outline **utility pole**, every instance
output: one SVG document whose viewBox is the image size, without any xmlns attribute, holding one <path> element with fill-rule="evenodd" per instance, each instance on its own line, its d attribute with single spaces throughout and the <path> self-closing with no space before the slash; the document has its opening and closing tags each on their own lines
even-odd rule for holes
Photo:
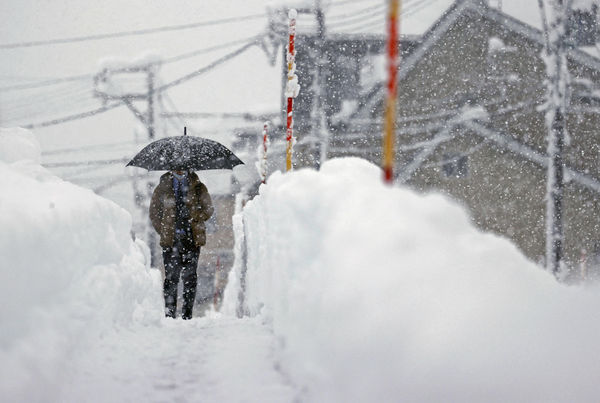
<svg viewBox="0 0 600 403">
<path fill-rule="evenodd" d="M 147 123 L 148 138 L 150 142 L 154 140 L 155 136 L 155 114 L 154 110 L 155 106 L 155 72 L 153 66 L 149 65 L 147 71 L 147 85 L 148 89 L 147 96 Z M 155 268 L 158 261 L 158 247 L 156 233 L 151 224 L 148 215 L 147 222 L 147 240 L 151 255 L 151 266 Z M 155 186 L 155 184 L 149 177 L 146 183 L 148 205 L 148 209 Z"/>
<path fill-rule="evenodd" d="M 147 122 L 148 136 L 150 141 L 154 140 L 155 134 L 155 125 L 154 102 L 154 92 L 155 73 L 153 68 L 150 65 L 147 71 L 147 88 L 148 86 L 147 101 L 148 104 L 147 109 Z"/>
<path fill-rule="evenodd" d="M 548 127 L 547 146 L 548 163 L 547 170 L 546 219 L 546 268 L 560 279 L 563 262 L 563 208 L 564 174 L 563 151 L 567 134 L 566 125 L 566 112 L 569 101 L 569 78 L 566 43 L 570 1 L 553 0 L 550 22 L 546 25 L 544 3 L 540 0 L 539 5 L 545 27 L 545 36 L 546 42 L 544 59 L 546 64 L 548 75 L 546 110 L 546 123 Z"/>
<path fill-rule="evenodd" d="M 155 105 L 156 87 L 155 83 L 156 75 L 156 70 L 160 64 L 154 63 L 149 63 L 145 65 L 111 69 L 106 68 L 96 75 L 94 79 L 95 85 L 95 95 L 103 99 L 105 103 L 112 100 L 118 100 L 125 104 L 144 125 L 146 128 L 149 141 L 153 141 L 155 137 Z M 156 267 L 158 260 L 158 249 L 156 235 L 149 220 L 148 211 L 151 198 L 155 185 L 153 181 L 148 177 L 140 179 L 142 190 L 140 192 L 137 188 L 137 179 L 133 181 L 135 204 L 141 211 L 142 222 L 146 223 L 141 231 L 146 233 L 146 240 L 151 252 L 151 266 Z M 117 92 L 113 90 L 113 81 L 117 75 L 124 74 L 133 74 L 142 74 L 146 76 L 146 84 L 147 90 L 143 93 L 127 93 Z M 139 110 L 132 102 L 135 101 L 144 101 L 147 105 L 145 112 Z"/>
<path fill-rule="evenodd" d="M 313 57 L 315 64 L 315 74 L 312 86 L 313 94 L 311 136 L 311 142 L 310 147 L 312 152 L 317 153 L 315 145 L 315 139 L 320 143 L 320 148 L 318 152 L 319 157 L 315 162 L 316 167 L 320 167 L 327 158 L 328 147 L 329 141 L 328 130 L 325 113 L 324 91 L 326 84 L 324 77 L 324 66 L 326 62 L 325 55 L 325 39 L 326 35 L 325 16 L 322 6 L 321 0 L 315 0 L 315 7 L 314 12 L 317 25 L 317 33 L 315 43 L 313 50 Z"/>
</svg>

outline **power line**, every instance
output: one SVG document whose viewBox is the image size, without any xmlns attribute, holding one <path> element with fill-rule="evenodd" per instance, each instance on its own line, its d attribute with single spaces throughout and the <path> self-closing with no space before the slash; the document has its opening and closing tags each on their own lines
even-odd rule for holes
<svg viewBox="0 0 600 403">
<path fill-rule="evenodd" d="M 385 18 L 387 11 L 384 5 L 376 5 L 360 9 L 353 13 L 349 12 L 344 14 L 335 15 L 328 17 L 328 21 L 333 20 L 327 26 L 336 32 L 341 33 L 350 33 L 379 26 L 385 27 Z M 432 4 L 438 0 L 408 0 L 401 11 L 403 17 L 407 17 L 419 11 L 425 7 Z M 285 23 L 276 24 L 284 29 Z M 339 3 L 333 3 L 333 5 L 344 4 L 347 2 L 341 2 Z M 355 0 L 359 2 L 366 0 Z M 347 1 L 351 3 L 355 1 Z"/>
<path fill-rule="evenodd" d="M 208 53 L 213 51 L 222 49 L 238 44 L 243 43 L 247 43 L 249 39 L 245 38 L 210 47 L 193 51 L 188 53 L 176 56 L 169 58 L 163 60 L 162 64 L 166 64 L 175 62 L 196 56 L 201 54 Z M 264 36 L 261 34 L 253 37 L 255 43 L 259 43 L 258 39 Z"/>
<path fill-rule="evenodd" d="M 357 31 L 366 27 L 372 27 L 379 26 L 384 27 L 385 21 L 385 14 L 380 14 L 378 15 L 373 15 L 351 22 L 345 24 L 341 24 L 331 27 L 336 29 L 336 32 L 347 34 L 353 31 Z"/>
<path fill-rule="evenodd" d="M 240 119 L 255 121 L 262 121 L 275 118 L 275 117 L 279 116 L 279 113 L 265 114 L 237 113 L 222 113 L 200 112 L 171 112 L 167 111 L 167 112 L 161 114 L 162 117 L 171 118 L 189 118 L 193 119 L 214 118 L 228 119 L 229 118 Z"/>
<path fill-rule="evenodd" d="M 163 85 L 155 89 L 154 92 L 161 92 L 203 74 L 221 64 L 244 52 L 257 43 L 255 39 L 236 50 L 218 59 L 206 66 L 169 83 Z M 60 118 L 38 123 L 34 123 L 23 126 L 24 128 L 29 129 L 51 126 L 96 115 L 118 107 L 124 104 L 123 102 L 116 102 L 118 103 L 103 106 L 103 107 L 84 112 L 71 115 Z"/>
<path fill-rule="evenodd" d="M 335 21 L 335 22 L 328 24 L 332 27 L 344 25 L 345 22 L 352 23 L 355 19 L 361 20 L 361 18 L 366 18 L 370 16 L 375 14 L 383 16 L 387 15 L 387 9 L 385 3 L 378 4 L 380 5 L 371 6 L 352 12 L 337 15 L 327 16 L 327 21 Z M 423 0 L 406 0 L 401 11 L 403 12 L 412 9 L 415 5 L 415 3 L 422 3 Z"/>
<path fill-rule="evenodd" d="M 50 91 L 44 91 L 38 92 L 24 96 L 11 97 L 9 98 L 4 95 L 6 94 L 0 94 L 0 100 L 5 106 L 5 108 L 11 108 L 16 109 L 33 106 L 37 104 L 42 104 L 45 108 L 49 107 L 48 103 L 71 99 L 78 96 L 88 96 L 89 98 L 93 98 L 93 91 L 87 84 L 82 86 L 69 86 L 56 88 Z"/>
<path fill-rule="evenodd" d="M 162 91 L 162 95 L 159 99 L 160 105 L 163 111 L 162 116 L 167 117 L 167 123 L 175 127 L 175 123 L 173 122 L 173 118 L 178 120 L 182 126 L 186 126 L 186 122 L 180 115 L 171 117 L 172 116 L 167 116 L 168 111 L 164 104 L 163 100 L 169 103 L 172 109 L 171 113 L 178 113 L 178 109 L 172 99 L 166 91 Z M 180 130 L 181 128 L 180 126 L 175 129 Z"/>
<path fill-rule="evenodd" d="M 180 84 L 207 72 L 219 65 L 242 53 L 258 43 L 255 37 L 252 40 L 236 50 L 220 58 L 206 66 L 187 75 L 159 87 L 154 90 L 155 93 L 162 92 L 172 87 Z M 116 102 L 118 103 L 108 105 L 88 111 L 67 116 L 60 118 L 33 124 L 24 125 L 23 127 L 30 129 L 50 126 L 84 118 L 99 114 L 123 105 L 123 102 Z"/>
<path fill-rule="evenodd" d="M 405 17 L 407 17 L 412 15 L 418 12 L 437 1 L 438 0 L 420 0 L 422 1 L 418 2 L 420 4 L 413 4 L 413 6 L 409 11 L 408 9 L 404 12 L 401 14 Z"/>
<path fill-rule="evenodd" d="M 102 185 L 96 187 L 92 189 L 95 193 L 99 194 L 109 189 L 122 182 L 124 182 L 130 180 L 130 177 L 125 176 L 125 177 L 116 178 L 113 180 L 109 182 Z"/>
<path fill-rule="evenodd" d="M 339 23 L 331 24 L 332 27 L 338 27 L 345 28 L 345 25 L 355 25 L 377 17 L 382 18 L 386 16 L 387 11 L 379 9 L 375 10 L 369 13 L 366 15 L 359 18 L 350 18 L 343 22 Z M 414 0 L 412 1 L 407 1 L 401 11 L 401 16 L 407 17 L 419 11 L 425 7 L 432 4 L 438 0 Z"/>
<path fill-rule="evenodd" d="M 96 172 L 105 169 L 112 165 L 99 165 L 95 166 L 87 166 L 77 170 L 73 172 L 71 171 L 62 178 L 71 182 L 83 180 L 87 178 L 77 178 L 83 175 Z"/>
<path fill-rule="evenodd" d="M 85 75 L 80 75 L 58 78 L 53 79 L 49 79 L 32 83 L 20 84 L 11 85 L 11 86 L 0 87 L 0 91 L 9 91 L 14 90 L 31 89 L 46 86 L 58 84 L 66 82 L 83 80 L 92 78 L 94 76 L 91 74 L 83 74 Z"/>
<path fill-rule="evenodd" d="M 18 84 L 2 87 L 0 87 L 0 91 L 5 92 L 16 90 L 20 90 L 33 89 L 46 86 L 61 84 L 67 82 L 84 80 L 93 78 L 95 74 L 84 74 L 80 75 L 77 75 L 51 79 L 30 83 Z M 168 64 L 197 56 L 203 54 L 227 48 L 240 43 L 245 43 L 249 40 L 245 38 L 209 47 L 196 50 L 186 53 L 168 58 L 163 59 L 159 61 L 149 63 L 149 65 Z M 252 38 L 258 43 L 258 39 L 263 37 L 262 35 L 258 35 Z"/>
<path fill-rule="evenodd" d="M 23 127 L 27 129 L 32 129 L 50 126 L 55 125 L 96 115 L 124 105 L 120 102 L 113 104 L 104 106 L 96 109 L 81 113 L 71 115 L 43 122 L 25 125 Z"/>
<path fill-rule="evenodd" d="M 0 74 L 0 80 L 9 80 L 13 81 L 17 80 L 24 81 L 36 81 L 52 79 L 55 77 L 43 76 L 34 76 L 24 75 L 12 74 L 8 75 L 4 74 Z"/>
<path fill-rule="evenodd" d="M 48 163 L 42 164 L 48 168 L 59 168 L 70 167 L 85 166 L 106 165 L 129 162 L 130 158 L 121 158 L 117 159 L 96 160 L 92 161 L 82 161 L 74 162 L 76 161 L 64 162 Z"/>
<path fill-rule="evenodd" d="M 333 2 L 330 4 L 333 6 L 337 6 L 346 4 L 357 3 L 363 3 L 367 1 L 371 1 L 372 3 L 372 0 L 341 0 L 343 1 L 339 1 Z"/>
<path fill-rule="evenodd" d="M 31 120 L 32 117 L 42 115 L 50 115 L 62 112 L 66 109 L 74 109 L 80 111 L 93 106 L 98 106 L 98 100 L 94 99 L 93 94 L 90 88 L 82 87 L 71 87 L 58 88 L 57 91 L 39 93 L 28 97 L 21 97 L 10 99 L 6 99 L 0 96 L 0 102 L 2 102 L 2 115 L 4 122 L 18 120 L 24 118 Z"/>
<path fill-rule="evenodd" d="M 252 46 L 256 45 L 257 41 L 256 40 L 252 40 L 236 50 L 220 58 L 206 66 L 171 82 L 158 87 L 155 91 L 160 92 L 165 90 L 169 88 L 180 84 L 206 72 L 240 54 L 244 52 Z"/>
<path fill-rule="evenodd" d="M 356 11 L 342 14 L 332 15 L 327 15 L 327 21 L 332 21 L 343 20 L 343 19 L 356 17 L 359 15 L 367 14 L 375 10 L 379 10 L 385 7 L 385 3 L 381 3 L 374 6 L 369 6 L 365 8 Z"/>
<path fill-rule="evenodd" d="M 14 43 L 0 44 L 0 49 L 10 49 L 58 44 L 62 44 L 105 39 L 132 36 L 137 36 L 156 33 L 173 31 L 225 24 L 240 21 L 245 21 L 267 17 L 264 13 L 251 15 L 199 22 L 194 23 L 137 30 L 84 36 L 64 38 Z"/>
<path fill-rule="evenodd" d="M 328 24 L 328 27 L 334 28 L 339 27 L 343 27 L 347 25 L 351 25 L 359 22 L 363 22 L 367 19 L 374 18 L 372 17 L 377 17 L 381 18 L 381 17 L 385 16 L 385 10 L 381 9 L 375 9 L 370 12 L 348 18 L 341 21 Z"/>
<path fill-rule="evenodd" d="M 119 142 L 103 144 L 99 144 L 79 147 L 72 147 L 46 151 L 42 152 L 42 157 L 47 156 L 68 153 L 75 152 L 96 150 L 110 148 L 115 149 L 113 148 L 121 147 L 126 145 L 130 146 L 138 144 L 137 142 L 133 141 L 126 141 L 122 142 Z"/>
</svg>

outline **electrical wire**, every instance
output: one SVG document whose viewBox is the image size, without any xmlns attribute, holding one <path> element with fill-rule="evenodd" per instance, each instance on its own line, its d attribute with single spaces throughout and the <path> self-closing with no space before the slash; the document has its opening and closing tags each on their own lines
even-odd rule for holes
<svg viewBox="0 0 600 403">
<path fill-rule="evenodd" d="M 60 84 L 67 82 L 88 80 L 93 78 L 96 74 L 83 74 L 78 75 L 49 79 L 32 83 L 18 84 L 0 87 L 0 93 L 17 90 L 24 90 Z M 234 45 L 248 42 L 248 38 L 244 38 L 221 44 L 199 49 L 179 55 L 163 59 L 159 61 L 148 63 L 148 65 L 165 65 L 215 51 L 225 49 Z M 251 38 L 251 40 L 255 40 L 257 44 L 263 37 L 262 33 Z"/>
<path fill-rule="evenodd" d="M 66 180 L 72 182 L 75 181 L 82 181 L 88 178 L 77 178 L 81 175 L 97 172 L 110 166 L 110 165 L 100 165 L 96 166 L 89 166 L 79 169 L 75 171 L 71 171 L 62 178 Z"/>
<path fill-rule="evenodd" d="M 232 52 L 227 54 L 202 68 L 197 70 L 171 82 L 163 85 L 156 89 L 155 91 L 160 92 L 189 80 L 205 73 L 211 70 L 221 64 L 235 57 L 249 49 L 251 46 L 255 46 L 258 42 L 254 39 Z"/>
<path fill-rule="evenodd" d="M 222 44 L 202 49 L 196 50 L 191 52 L 176 56 L 164 59 L 161 64 L 167 64 L 190 58 L 203 54 L 212 52 L 218 50 L 224 49 L 241 43 L 248 43 L 248 38 L 241 39 L 232 41 Z M 259 39 L 263 38 L 265 34 L 260 34 L 251 38 L 250 41 L 254 41 L 255 43 L 259 43 Z"/>
<path fill-rule="evenodd" d="M 179 116 L 164 116 L 170 111 L 165 107 L 164 101 L 168 102 L 171 106 L 172 110 L 171 112 L 174 111 L 177 113 L 177 108 L 166 90 L 160 93 L 159 100 L 159 106 L 161 110 L 160 116 L 167 119 L 161 119 L 164 124 L 163 130 L 166 135 L 168 129 L 167 126 L 171 126 L 175 131 L 177 133 L 181 133 L 181 128 L 187 126 L 185 121 Z M 173 121 L 178 119 L 179 125 Z"/>
<path fill-rule="evenodd" d="M 330 3 L 331 6 L 334 7 L 343 5 L 348 4 L 356 3 L 373 2 L 373 0 L 343 0 L 339 1 L 335 1 Z"/>
<path fill-rule="evenodd" d="M 47 121 L 29 124 L 22 126 L 23 128 L 30 129 L 40 128 L 55 125 L 96 115 L 114 109 L 123 105 L 122 101 L 117 103 L 106 105 L 95 109 L 80 113 L 74 114 L 51 120 Z"/>
<path fill-rule="evenodd" d="M 204 67 L 171 82 L 163 85 L 155 89 L 155 93 L 164 91 L 207 72 L 244 52 L 252 46 L 257 44 L 256 38 L 251 38 L 253 39 L 245 44 L 245 45 L 230 53 L 225 55 Z M 115 108 L 124 104 L 123 102 L 118 102 L 113 104 L 107 105 L 91 110 L 84 112 L 73 114 L 59 118 L 36 123 L 32 123 L 22 126 L 30 129 L 44 127 L 64 123 L 69 121 L 76 120 L 102 113 Z"/>
<path fill-rule="evenodd" d="M 327 20 L 328 22 L 333 21 L 343 20 L 347 18 L 353 18 L 362 15 L 367 14 L 375 10 L 383 9 L 386 7 L 385 3 L 380 3 L 380 4 L 373 6 L 366 7 L 356 11 L 342 14 L 326 15 Z"/>
<path fill-rule="evenodd" d="M 66 82 L 87 80 L 93 78 L 93 74 L 85 74 L 83 75 L 78 75 L 66 77 L 50 79 L 47 79 L 33 83 L 19 84 L 12 85 L 0 87 L 0 91 L 8 91 L 28 89 L 36 88 L 44 86 L 59 84 Z"/>
<path fill-rule="evenodd" d="M 124 176 L 122 177 L 118 177 L 109 182 L 102 185 L 96 187 L 92 189 L 95 193 L 100 194 L 113 187 L 123 182 L 127 181 L 131 179 L 129 176 Z"/>
<path fill-rule="evenodd" d="M 163 113 L 168 112 L 173 112 L 178 114 L 177 116 L 171 117 L 167 117 L 167 123 L 171 123 L 173 118 L 177 119 L 183 128 L 184 127 L 186 126 L 186 122 L 183 118 L 183 117 L 179 115 L 179 112 L 175 104 L 170 96 L 167 91 L 164 91 L 160 94 L 163 94 L 164 100 L 169 103 L 172 109 L 170 111 L 165 107 L 164 103 L 160 103 L 163 109 Z M 179 127 L 178 130 L 181 130 L 181 127 Z M 165 115 L 160 115 L 163 116 Z"/>
<path fill-rule="evenodd" d="M 326 26 L 329 28 L 335 28 L 344 27 L 358 23 L 361 23 L 365 21 L 374 17 L 382 18 L 386 14 L 384 9 L 377 9 L 373 11 L 362 15 L 357 16 L 338 22 L 330 23 Z"/>
<path fill-rule="evenodd" d="M 375 15 L 368 18 L 340 27 L 336 28 L 336 33 L 347 34 L 354 33 L 363 30 L 367 28 L 381 27 L 385 27 L 385 15 Z"/>
<path fill-rule="evenodd" d="M 387 11 L 382 9 L 379 13 L 375 12 L 368 17 L 360 18 L 346 24 L 330 24 L 331 28 L 336 28 L 336 31 L 340 33 L 347 33 L 358 32 L 378 27 L 385 27 Z M 411 2 L 407 2 L 405 6 L 400 11 L 402 17 L 406 18 L 416 13 L 437 0 L 415 0 Z"/>
<path fill-rule="evenodd" d="M 405 10 L 401 10 L 401 15 L 406 18 L 415 14 L 428 6 L 429 6 L 438 1 L 439 0 L 422 0 L 417 4 L 413 4 L 411 8 Z"/>
<path fill-rule="evenodd" d="M 115 148 L 129 145 L 132 146 L 138 143 L 134 141 L 126 141 L 124 142 L 120 142 L 101 144 L 93 145 L 78 147 L 74 147 L 52 150 L 42 152 L 42 157 L 54 155 L 58 155 L 68 153 L 78 152 L 85 151 L 94 151 L 103 150 L 109 148 Z"/>
<path fill-rule="evenodd" d="M 329 23 L 328 26 L 335 28 L 335 27 L 342 26 L 346 23 L 364 22 L 364 19 L 375 15 L 385 17 L 387 14 L 387 8 L 385 2 L 377 6 L 372 6 L 359 10 L 354 13 L 348 13 L 341 15 L 327 16 L 327 22 L 333 20 L 337 22 Z M 407 0 L 400 11 L 403 13 L 407 10 L 411 10 L 413 7 L 417 7 L 426 0 Z M 340 22 L 336 21 L 336 20 L 342 19 Z"/>
<path fill-rule="evenodd" d="M 49 103 L 54 103 L 75 98 L 86 98 L 93 99 L 94 95 L 93 90 L 87 85 L 84 86 L 59 88 L 49 92 L 38 92 L 24 96 L 9 98 L 0 93 L 0 100 L 5 105 L 7 110 L 14 109 L 20 109 L 24 108 L 28 109 L 33 106 L 40 105 L 47 107 Z"/>
<path fill-rule="evenodd" d="M 74 167 L 85 166 L 108 165 L 120 163 L 127 163 L 131 159 L 123 157 L 124 158 L 112 159 L 97 160 L 89 161 L 79 161 L 57 162 L 47 163 L 43 164 L 44 167 L 49 168 L 55 168 Z"/>
<path fill-rule="evenodd" d="M 83 88 L 63 88 L 58 91 L 38 93 L 31 96 L 14 99 L 5 99 L 0 96 L 0 102 L 2 102 L 2 114 L 3 122 L 14 121 L 24 118 L 28 118 L 51 115 L 56 112 L 62 112 L 67 109 L 76 109 L 80 110 L 89 108 L 93 106 L 98 106 L 98 100 L 93 96 L 93 92 L 87 86 Z"/>
<path fill-rule="evenodd" d="M 18 48 L 40 46 L 71 43 L 106 39 L 133 36 L 137 36 L 156 33 L 166 32 L 190 29 L 201 27 L 220 25 L 241 21 L 245 21 L 267 17 L 265 13 L 237 17 L 233 17 L 179 25 L 167 26 L 145 29 L 110 33 L 93 35 L 65 38 L 14 43 L 0 44 L 0 49 L 13 49 Z"/>
</svg>

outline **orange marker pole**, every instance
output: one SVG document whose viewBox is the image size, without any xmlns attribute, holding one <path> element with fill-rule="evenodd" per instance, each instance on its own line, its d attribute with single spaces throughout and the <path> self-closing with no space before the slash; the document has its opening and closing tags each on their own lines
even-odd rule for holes
<svg viewBox="0 0 600 403">
<path fill-rule="evenodd" d="M 395 146 L 395 119 L 397 90 L 398 54 L 398 33 L 400 0 L 388 0 L 389 6 L 387 23 L 388 27 L 387 53 L 388 57 L 387 63 L 388 73 L 387 90 L 385 106 L 384 119 L 383 148 L 383 161 L 384 183 L 393 184 L 393 174 L 395 155 L 394 144 Z"/>
</svg>

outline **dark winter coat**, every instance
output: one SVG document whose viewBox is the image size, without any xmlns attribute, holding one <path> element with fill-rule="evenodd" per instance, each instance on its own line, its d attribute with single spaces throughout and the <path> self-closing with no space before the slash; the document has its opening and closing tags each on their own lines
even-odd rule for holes
<svg viewBox="0 0 600 403">
<path fill-rule="evenodd" d="M 160 236 L 160 243 L 161 247 L 172 247 L 175 241 L 176 209 L 176 204 L 175 193 L 173 187 L 173 180 L 174 176 L 170 171 L 161 176 L 160 181 L 153 193 L 149 211 L 150 218 L 153 226 Z M 214 211 L 211 199 L 206 187 L 199 179 L 195 173 L 191 172 L 188 174 L 189 188 L 184 201 L 189 211 L 194 244 L 197 246 L 203 246 L 206 242 L 206 238 L 205 221 L 211 217 Z"/>
</svg>

